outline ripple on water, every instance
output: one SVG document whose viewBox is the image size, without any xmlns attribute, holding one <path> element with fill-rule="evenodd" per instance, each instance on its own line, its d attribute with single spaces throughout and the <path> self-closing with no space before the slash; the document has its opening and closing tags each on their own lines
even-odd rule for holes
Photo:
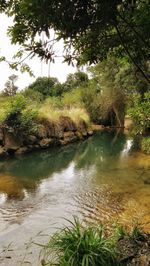
<svg viewBox="0 0 150 266">
<path fill-rule="evenodd" d="M 93 189 L 92 191 L 88 191 L 79 195 L 75 197 L 75 200 L 81 213 L 83 217 L 84 222 L 88 224 L 97 224 L 101 223 L 111 227 L 114 222 L 125 225 L 130 228 L 131 228 L 138 223 L 144 230 L 150 232 L 150 209 L 149 211 L 150 201 L 149 189 L 147 186 L 147 194 L 146 192 L 146 188 L 141 189 L 137 190 L 134 190 L 127 192 L 113 192 L 112 188 L 107 186 L 102 186 L 104 187 Z M 133 196 L 133 191 L 135 192 Z M 140 202 L 142 198 L 142 203 Z"/>
<path fill-rule="evenodd" d="M 123 211 L 122 200 L 122 194 L 120 193 L 113 193 L 111 190 L 104 186 L 104 187 L 99 188 L 95 188 L 94 190 L 83 193 L 82 194 L 75 197 L 75 201 L 76 201 L 80 210 L 80 212 L 83 216 L 85 222 L 94 224 L 101 223 L 112 223 L 113 220 Z"/>
</svg>

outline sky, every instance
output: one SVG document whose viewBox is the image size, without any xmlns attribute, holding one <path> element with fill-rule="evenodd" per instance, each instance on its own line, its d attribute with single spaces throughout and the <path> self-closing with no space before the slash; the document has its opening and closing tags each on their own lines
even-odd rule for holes
<svg viewBox="0 0 150 266">
<path fill-rule="evenodd" d="M 31 60 L 26 62 L 31 68 L 35 76 L 35 79 L 34 77 L 30 77 L 28 73 L 23 73 L 23 74 L 18 71 L 13 70 L 9 67 L 7 63 L 3 62 L 0 62 L 0 90 L 4 90 L 4 85 L 8 79 L 9 75 L 16 74 L 18 77 L 16 84 L 19 88 L 19 89 L 23 89 L 33 82 L 37 77 L 42 76 L 48 76 L 48 68 L 49 70 L 48 64 L 44 63 L 45 62 L 41 63 L 41 61 L 37 58 L 35 58 Z M 8 18 L 5 14 L 0 14 L 0 26 L 1 24 L 0 33 L 0 56 L 4 56 L 9 60 L 11 61 L 12 56 L 18 51 L 19 47 L 19 46 L 15 45 L 11 45 L 10 39 L 7 35 L 7 29 L 12 23 L 12 18 Z M 56 77 L 58 78 L 60 82 L 65 82 L 66 78 L 69 73 L 74 73 L 76 70 L 76 68 L 68 65 L 64 63 L 62 63 L 63 59 L 64 58 L 56 58 L 55 63 L 55 64 L 50 63 L 50 76 L 52 77 Z M 58 53 L 62 51 L 63 49 L 63 42 L 60 42 L 57 46 L 56 48 Z"/>
</svg>

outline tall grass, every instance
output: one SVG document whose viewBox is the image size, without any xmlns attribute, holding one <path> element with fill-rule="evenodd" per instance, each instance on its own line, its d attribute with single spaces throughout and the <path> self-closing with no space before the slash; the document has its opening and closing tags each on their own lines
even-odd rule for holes
<svg viewBox="0 0 150 266">
<path fill-rule="evenodd" d="M 45 257 L 42 261 L 42 265 L 48 265 L 71 266 L 117 266 L 116 260 L 116 256 L 115 243 L 114 239 L 105 235 L 105 232 L 102 226 L 94 227 L 83 227 L 77 218 L 74 218 L 74 222 L 70 222 L 70 226 L 67 226 L 61 230 L 55 233 L 53 237 L 51 238 L 49 242 L 45 247 Z"/>
<path fill-rule="evenodd" d="M 90 121 L 89 117 L 87 113 L 84 109 L 80 108 L 68 108 L 70 109 L 64 108 L 59 109 L 55 108 L 50 107 L 52 106 L 46 105 L 42 105 L 38 112 L 38 117 L 41 118 L 45 118 L 52 121 L 56 122 L 58 121 L 60 116 L 67 116 L 71 118 L 75 123 L 78 123 L 81 119 L 85 121 L 88 125 L 90 122 Z"/>
</svg>

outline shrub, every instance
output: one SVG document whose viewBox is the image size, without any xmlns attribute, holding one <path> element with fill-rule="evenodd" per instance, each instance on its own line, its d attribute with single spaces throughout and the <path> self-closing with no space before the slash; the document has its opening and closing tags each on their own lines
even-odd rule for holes
<svg viewBox="0 0 150 266">
<path fill-rule="evenodd" d="M 68 265 L 77 266 L 117 266 L 116 259 L 115 244 L 113 239 L 105 236 L 104 230 L 102 226 L 94 227 L 88 227 L 84 228 L 77 218 L 74 218 L 74 222 L 70 222 L 70 226 L 66 227 L 58 232 L 54 234 L 54 235 L 49 242 L 45 247 L 46 256 L 44 260 L 42 260 L 42 265 L 54 265 L 65 266 L 63 265 L 70 266 Z M 54 253 L 56 257 L 51 261 L 50 255 Z"/>
<path fill-rule="evenodd" d="M 35 91 L 31 89 L 26 89 L 23 93 L 24 97 L 36 103 L 39 103 L 43 101 L 43 97 L 42 93 L 41 93 L 37 91 Z"/>
<path fill-rule="evenodd" d="M 37 78 L 32 84 L 31 83 L 27 89 L 35 91 L 40 93 L 44 96 L 42 97 L 45 98 L 49 96 L 58 96 L 60 95 L 62 90 L 62 86 L 61 85 L 57 79 L 58 78 L 50 77 L 41 77 Z"/>
<path fill-rule="evenodd" d="M 46 98 L 46 100 L 44 102 L 44 106 L 43 104 L 44 107 L 50 109 L 48 110 L 55 109 L 61 109 L 63 107 L 60 97 L 50 97 Z"/>
<path fill-rule="evenodd" d="M 75 88 L 75 91 L 78 87 L 85 86 L 87 84 L 89 79 L 88 80 L 88 75 L 85 73 L 81 71 L 77 71 L 76 73 L 72 74 L 70 74 L 68 75 L 66 80 L 65 83 L 62 84 L 63 92 L 68 92 L 68 93 L 73 91 Z"/>
<path fill-rule="evenodd" d="M 144 99 L 142 99 L 140 95 L 135 95 L 134 100 L 133 106 L 134 107 L 130 108 L 129 113 L 131 117 L 133 120 L 134 124 L 134 128 L 133 133 L 136 135 L 144 135 L 148 128 L 149 130 L 150 126 L 150 100 L 149 102 L 150 96 L 150 92 L 148 92 L 144 94 Z"/>
<path fill-rule="evenodd" d="M 81 88 L 77 88 L 75 89 L 71 92 L 67 92 L 62 95 L 62 104 L 67 108 L 78 107 L 82 107 L 83 105 L 81 94 Z"/>
<path fill-rule="evenodd" d="M 93 122 L 100 123 L 102 119 L 101 114 L 101 107 L 100 103 L 101 99 L 101 95 L 99 90 L 97 90 L 96 86 L 93 86 L 93 84 L 89 84 L 88 88 L 86 88 L 83 90 L 82 91 L 82 99 L 84 106 L 88 113 L 90 117 Z"/>
<path fill-rule="evenodd" d="M 10 127 L 14 128 L 16 130 L 22 131 L 25 133 L 32 131 L 34 127 L 34 120 L 37 115 L 37 111 L 32 109 L 31 110 L 30 104 L 24 96 L 20 94 L 15 95 L 10 101 L 7 106 L 6 116 L 4 122 L 5 123 Z"/>
<path fill-rule="evenodd" d="M 144 137 L 146 138 L 142 138 L 141 143 L 141 148 L 144 153 L 149 154 L 150 154 L 150 137 Z"/>
</svg>

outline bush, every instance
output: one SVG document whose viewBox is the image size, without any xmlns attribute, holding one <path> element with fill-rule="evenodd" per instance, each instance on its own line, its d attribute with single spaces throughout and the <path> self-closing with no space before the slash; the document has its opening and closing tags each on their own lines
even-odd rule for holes
<svg viewBox="0 0 150 266">
<path fill-rule="evenodd" d="M 43 106 L 48 109 L 49 109 L 50 112 L 51 110 L 52 109 L 61 109 L 63 107 L 60 97 L 48 97 L 44 102 Z"/>
<path fill-rule="evenodd" d="M 72 74 L 70 74 L 68 75 L 66 80 L 65 83 L 62 84 L 63 92 L 66 93 L 64 92 L 72 93 L 73 90 L 75 89 L 75 91 L 78 87 L 85 86 L 87 84 L 89 79 L 88 80 L 88 75 L 85 73 L 81 71 L 77 71 L 76 73 Z"/>
<path fill-rule="evenodd" d="M 7 124 L 7 126 L 14 128 L 16 130 L 22 131 L 25 133 L 27 133 L 33 130 L 34 126 L 34 119 L 35 119 L 37 115 L 37 111 L 30 108 L 30 104 L 24 96 L 20 94 L 15 95 L 10 101 L 7 106 L 6 116 L 4 121 L 3 122 Z"/>
<path fill-rule="evenodd" d="M 143 98 L 142 100 L 140 95 L 135 95 L 134 100 L 133 106 L 134 107 L 130 108 L 129 113 L 131 117 L 133 120 L 134 124 L 134 128 L 133 133 L 136 135 L 144 135 L 146 132 L 150 127 L 150 100 L 149 102 L 150 96 L 150 92 L 144 94 L 144 100 Z"/>
<path fill-rule="evenodd" d="M 146 138 L 142 138 L 141 143 L 141 148 L 144 153 L 149 154 L 150 154 L 150 137 L 144 137 Z"/>
<path fill-rule="evenodd" d="M 106 237 L 102 226 L 94 227 L 88 227 L 84 228 L 77 218 L 74 218 L 74 222 L 70 222 L 71 225 L 67 227 L 67 226 L 63 229 L 56 233 L 45 247 L 45 251 L 47 255 L 43 261 L 42 260 L 42 265 L 49 265 L 70 266 L 68 265 L 77 266 L 117 266 L 116 260 L 115 243 L 113 239 Z M 50 256 L 54 251 L 55 257 L 52 262 Z"/>
<path fill-rule="evenodd" d="M 62 90 L 62 86 L 61 85 L 57 79 L 58 78 L 50 77 L 38 77 L 32 84 L 31 83 L 27 89 L 32 90 L 36 92 L 38 92 L 42 94 L 44 99 L 47 97 L 52 96 L 58 96 L 60 95 Z"/>
<path fill-rule="evenodd" d="M 99 91 L 97 90 L 96 86 L 93 86 L 93 84 L 89 85 L 87 89 L 86 87 L 83 91 L 82 89 L 82 99 L 84 106 L 88 113 L 92 121 L 96 123 L 100 123 L 102 119 L 101 114 L 101 107 L 100 103 L 101 99 L 101 95 Z"/>
<path fill-rule="evenodd" d="M 83 105 L 81 94 L 81 88 L 77 88 L 75 89 L 71 92 L 67 92 L 62 95 L 62 104 L 67 108 L 78 107 L 82 107 Z"/>
<path fill-rule="evenodd" d="M 33 89 L 26 89 L 23 93 L 24 97 L 34 102 L 35 103 L 39 103 L 43 101 L 43 96 L 40 92 L 32 90 Z"/>
<path fill-rule="evenodd" d="M 5 120 L 8 114 L 10 106 L 11 97 L 6 96 L 8 97 L 1 96 L 0 99 L 0 123 L 3 123 Z"/>
</svg>

